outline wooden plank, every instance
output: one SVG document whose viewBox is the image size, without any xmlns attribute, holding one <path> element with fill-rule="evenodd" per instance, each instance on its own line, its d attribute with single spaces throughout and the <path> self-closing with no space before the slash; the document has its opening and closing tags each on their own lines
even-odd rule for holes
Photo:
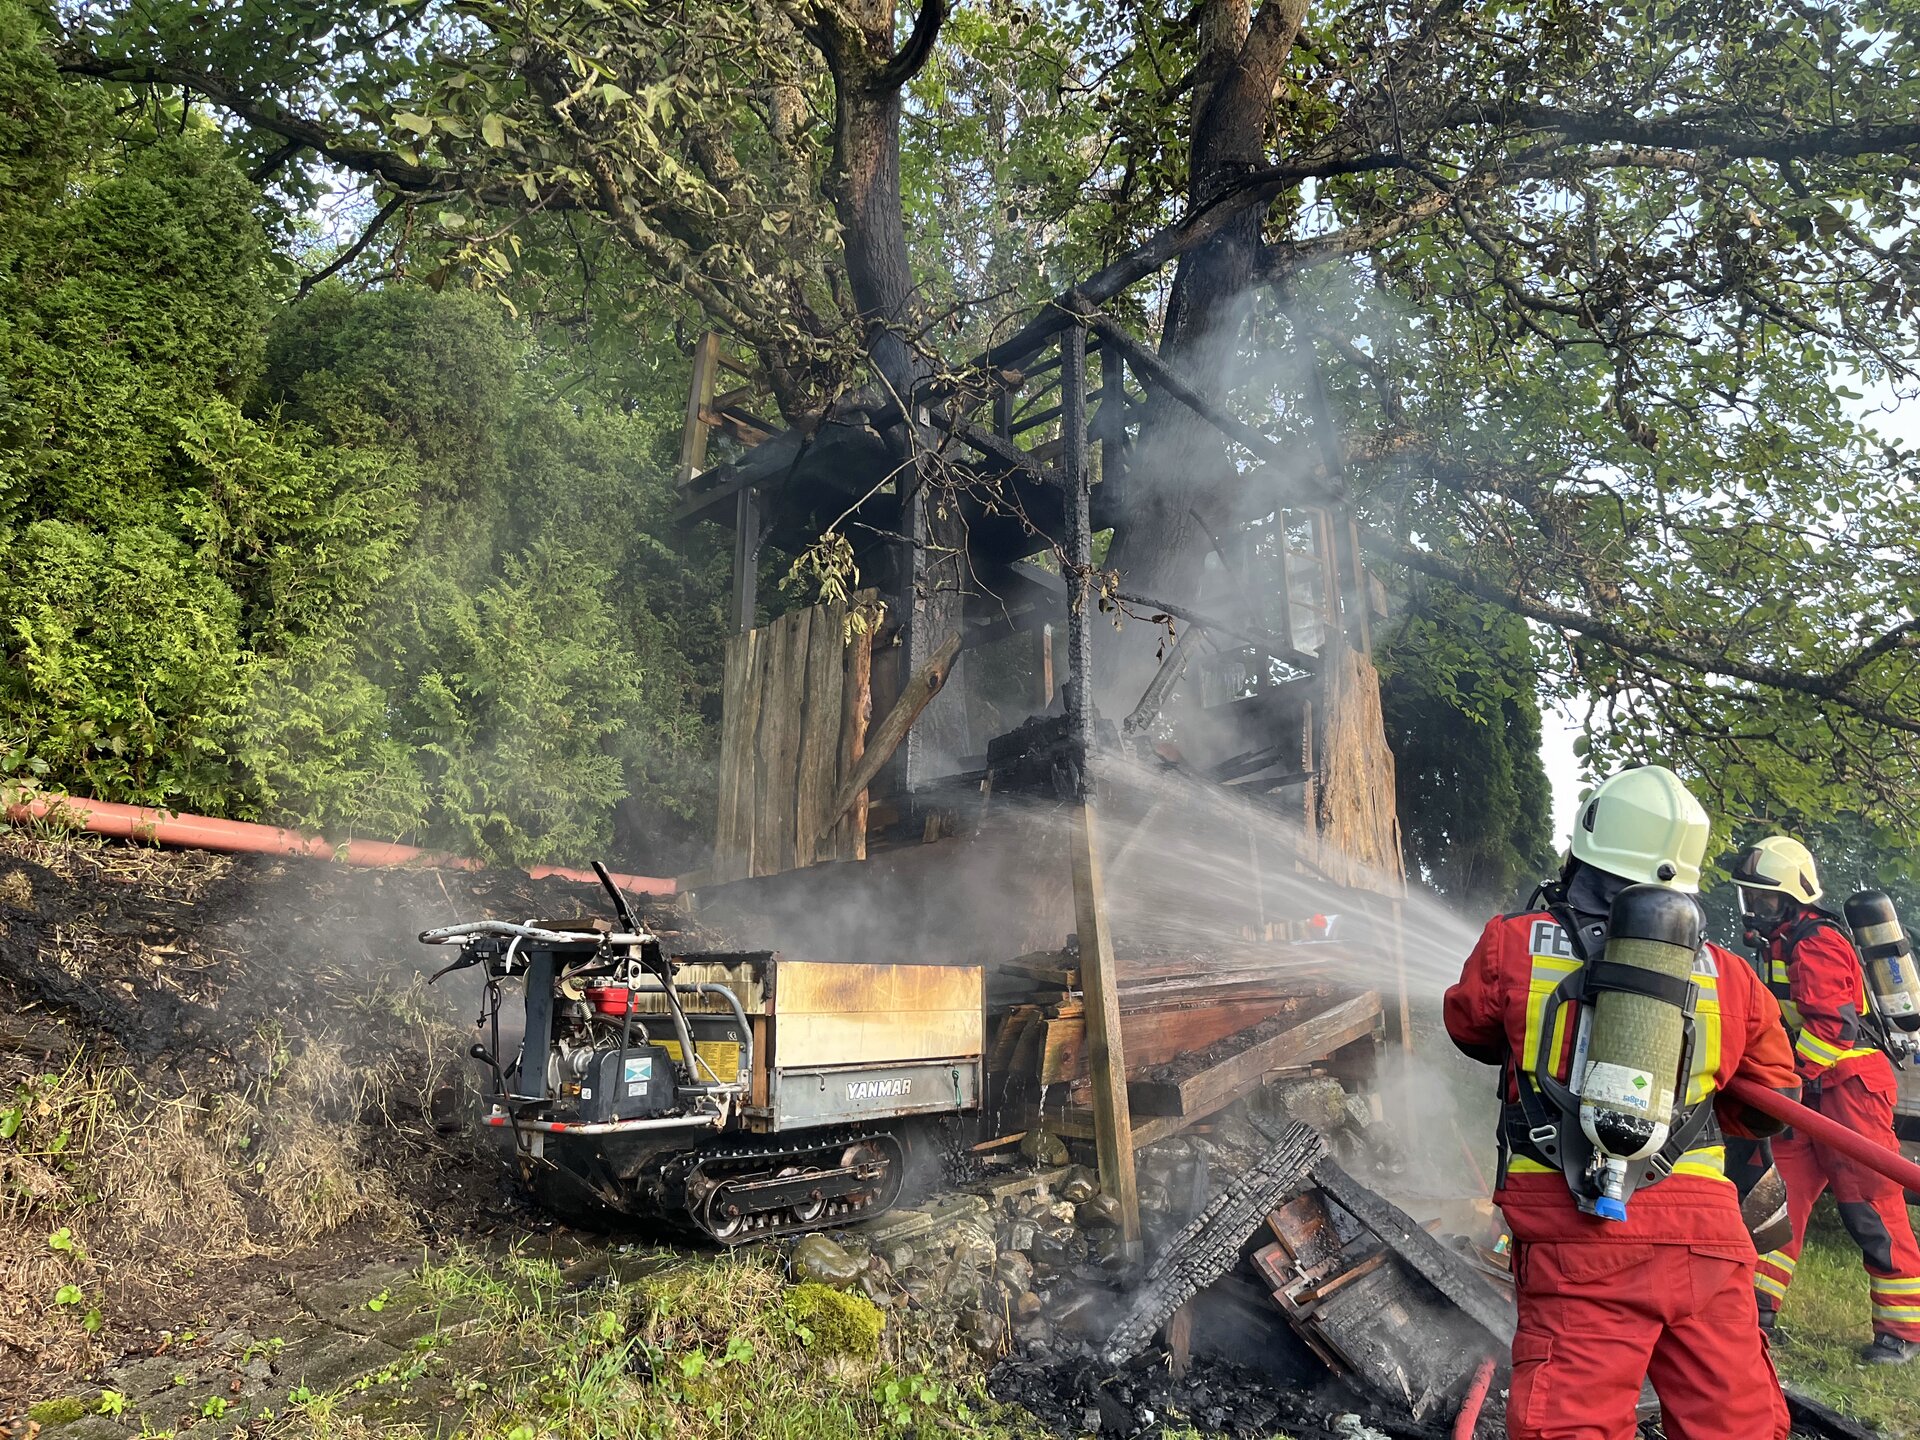
<svg viewBox="0 0 1920 1440">
<path fill-rule="evenodd" d="M 1053 1185 L 1068 1173 L 1072 1166 L 1061 1166 L 1031 1172 L 998 1180 L 977 1182 L 965 1187 L 972 1193 L 984 1195 L 995 1200 L 1032 1192 L 1044 1185 Z"/>
<path fill-rule="evenodd" d="M 1067 1082 L 1086 1073 L 1085 1055 L 1086 1049 L 1084 1017 L 1077 1016 L 1046 1021 L 1043 1027 L 1039 1071 L 1040 1083 L 1044 1086 Z"/>
<path fill-rule="evenodd" d="M 1371 1031 L 1382 1011 L 1378 995 L 1370 991 L 1341 1002 L 1182 1081 L 1138 1082 L 1132 1087 L 1133 1098 L 1145 1114 L 1191 1116 L 1257 1087 L 1269 1072 L 1321 1057 Z"/>
<path fill-rule="evenodd" d="M 1286 999 L 1257 999 L 1236 1003 L 1203 1003 L 1190 1007 L 1171 1007 L 1134 1011 L 1122 1006 L 1122 1031 L 1129 1078 L 1136 1086 L 1147 1073 L 1184 1055 L 1200 1051 L 1295 1008 L 1296 1002 Z M 1042 1083 L 1056 1083 L 1082 1077 L 1087 1073 L 1083 1022 L 1070 1015 L 1046 1021 L 1048 1069 Z"/>
<path fill-rule="evenodd" d="M 1083 798 L 1076 809 L 1071 845 L 1076 914 L 1085 1000 L 1089 1066 L 1092 1079 L 1095 1140 L 1102 1189 L 1115 1199 L 1119 1213 L 1122 1254 L 1129 1266 L 1141 1257 L 1141 1230 L 1122 1026 L 1111 936 L 1107 927 L 1100 871 L 1098 824 L 1092 800 Z"/>
<path fill-rule="evenodd" d="M 715 882 L 747 877 L 754 873 L 754 823 L 756 784 L 756 748 L 760 703 L 764 682 L 761 637 L 755 631 L 730 640 L 727 659 L 738 685 L 726 695 L 722 769 L 725 787 L 722 799 L 727 849 L 717 847 L 712 871 Z"/>
<path fill-rule="evenodd" d="M 843 710 L 845 609 L 838 605 L 815 607 L 808 632 L 800 744 L 796 772 L 795 866 L 805 866 L 832 855 L 836 833 L 826 812 L 837 786 Z"/>
<path fill-rule="evenodd" d="M 709 331 L 702 334 L 695 346 L 692 375 L 683 429 L 680 459 L 676 479 L 684 487 L 705 467 L 709 428 L 701 413 L 712 403 L 720 358 L 720 337 L 717 332 Z"/>
<path fill-rule="evenodd" d="M 853 597 L 856 608 L 869 616 L 869 621 L 851 639 L 843 653 L 843 703 L 839 748 L 833 788 L 835 795 L 853 774 L 863 756 L 873 708 L 872 663 L 873 637 L 871 611 L 877 600 L 877 591 L 862 591 Z M 865 859 L 868 812 L 868 791 L 860 791 L 848 812 L 839 819 L 830 853 L 841 859 Z M 821 817 L 824 822 L 831 818 L 826 814 L 830 801 Z"/>
<path fill-rule="evenodd" d="M 737 800 L 744 780 L 740 771 L 745 752 L 739 742 L 738 723 L 743 703 L 745 660 L 752 641 L 749 636 L 732 636 L 726 643 L 722 683 L 722 722 L 719 746 L 712 859 L 702 880 L 721 883 L 745 873 L 737 858 L 744 845 L 736 815 Z"/>
<path fill-rule="evenodd" d="M 1190 1365 L 1194 1302 L 1189 1300 L 1176 1309 L 1163 1328 L 1163 1336 L 1168 1355 L 1169 1370 L 1173 1380 L 1184 1380 Z"/>
<path fill-rule="evenodd" d="M 1501 1343 L 1511 1342 L 1515 1323 L 1514 1315 L 1480 1280 L 1467 1261 L 1422 1229 L 1399 1209 L 1359 1183 L 1329 1157 L 1316 1162 L 1311 1173 L 1321 1190 L 1361 1223 L 1447 1299 Z"/>
<path fill-rule="evenodd" d="M 754 746 L 756 758 L 752 816 L 755 855 L 752 875 L 765 875 L 791 868 L 782 862 L 777 843 L 780 813 L 791 806 L 791 763 L 782 771 L 776 760 L 783 746 L 782 736 L 792 720 L 788 683 L 790 644 L 788 617 L 782 617 L 760 630 L 760 648 L 763 653 L 761 695 Z"/>
<path fill-rule="evenodd" d="M 874 729 L 852 775 L 843 782 L 830 807 L 828 824 L 835 824 L 869 785 L 905 738 L 911 726 L 944 685 L 960 646 L 960 634 L 952 633 L 938 648 L 923 667 L 913 675 L 884 719 Z"/>
</svg>

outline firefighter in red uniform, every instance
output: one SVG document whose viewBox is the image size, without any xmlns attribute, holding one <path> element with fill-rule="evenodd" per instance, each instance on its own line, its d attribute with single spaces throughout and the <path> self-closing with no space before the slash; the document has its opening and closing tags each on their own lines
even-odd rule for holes
<svg viewBox="0 0 1920 1440">
<path fill-rule="evenodd" d="M 1790 1422 L 1751 1297 L 1755 1254 L 1724 1159 L 1721 1131 L 1750 1136 L 1772 1133 L 1778 1125 L 1717 1093 L 1735 1074 L 1788 1094 L 1798 1093 L 1791 1052 L 1771 998 L 1744 960 L 1703 940 L 1695 901 L 1689 943 L 1698 943 L 1690 978 L 1677 982 L 1693 1035 L 1673 1079 L 1673 1124 L 1663 1147 L 1636 1171 L 1638 1187 L 1620 1207 L 1594 1192 L 1597 1155 L 1576 1117 L 1545 1103 L 1547 1090 L 1567 1095 L 1577 1044 L 1584 1050 L 1587 984 L 1615 986 L 1604 951 L 1614 900 L 1631 885 L 1658 886 L 1696 896 L 1710 826 L 1702 808 L 1670 770 L 1650 765 L 1622 772 L 1601 785 L 1580 809 L 1566 866 L 1537 909 L 1491 920 L 1445 1001 L 1446 1027 L 1457 1046 L 1474 1059 L 1503 1066 L 1502 1170 L 1495 1196 L 1513 1233 L 1518 1312 L 1507 1423 L 1511 1440 L 1631 1440 L 1643 1380 L 1653 1381 L 1670 1440 L 1785 1440 Z"/>
<path fill-rule="evenodd" d="M 1890 1150 L 1899 1149 L 1892 1125 L 1897 1082 L 1890 1060 L 1878 1044 L 1862 966 L 1848 933 L 1836 917 L 1815 907 L 1823 892 L 1813 858 L 1804 845 L 1786 836 L 1771 836 L 1750 847 L 1734 868 L 1749 929 L 1790 1033 L 1807 1105 Z M 1797 1265 L 1811 1211 L 1821 1194 L 1831 1186 L 1844 1227 L 1862 1253 L 1871 1295 L 1874 1340 L 1861 1354 L 1871 1364 L 1903 1364 L 1920 1354 L 1920 1257 L 1900 1184 L 1791 1130 L 1772 1142 L 1774 1161 L 1787 1184 L 1791 1240 L 1760 1259 L 1755 1277 L 1762 1324 L 1770 1330 Z"/>
</svg>

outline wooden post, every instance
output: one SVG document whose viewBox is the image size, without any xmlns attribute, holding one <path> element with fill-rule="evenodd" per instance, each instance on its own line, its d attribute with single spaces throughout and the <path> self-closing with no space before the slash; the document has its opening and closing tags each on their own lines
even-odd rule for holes
<svg viewBox="0 0 1920 1440">
<path fill-rule="evenodd" d="M 756 488 L 746 487 L 736 495 L 736 531 L 733 564 L 733 588 L 732 607 L 735 632 L 744 635 L 753 629 L 757 606 L 757 569 L 759 554 L 760 507 Z"/>
<path fill-rule="evenodd" d="M 1097 1155 L 1102 1189 L 1118 1203 L 1123 1260 L 1130 1267 L 1142 1260 L 1141 1229 L 1116 969 L 1105 912 L 1092 769 L 1095 761 L 1092 724 L 1092 572 L 1085 374 L 1087 330 L 1077 322 L 1061 338 L 1061 476 L 1067 490 L 1066 505 L 1069 582 L 1069 662 L 1068 729 L 1081 787 L 1073 828 L 1071 857 Z"/>
<path fill-rule="evenodd" d="M 1106 923 L 1096 812 L 1090 796 L 1076 806 L 1072 860 L 1075 906 L 1098 1167 L 1102 1188 L 1118 1202 L 1123 1255 L 1128 1266 L 1142 1259 L 1141 1228 L 1116 970 L 1110 934 Z"/>
<path fill-rule="evenodd" d="M 1037 631 L 1038 689 L 1039 710 L 1042 714 L 1049 709 L 1053 700 L 1055 685 L 1054 679 L 1053 628 L 1052 624 L 1042 624 Z"/>
<path fill-rule="evenodd" d="M 682 445 L 677 477 L 680 484 L 685 485 L 704 468 L 710 428 L 706 418 L 706 411 L 713 401 L 720 364 L 720 336 L 710 330 L 702 334 L 695 348 L 687 409 L 683 428 Z"/>
</svg>

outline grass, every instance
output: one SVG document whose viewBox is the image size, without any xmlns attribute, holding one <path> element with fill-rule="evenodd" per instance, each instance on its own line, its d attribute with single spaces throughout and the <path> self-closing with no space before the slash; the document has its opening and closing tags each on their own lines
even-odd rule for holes
<svg viewBox="0 0 1920 1440">
<path fill-rule="evenodd" d="M 1775 1363 L 1784 1383 L 1853 1417 L 1891 1440 L 1920 1440 L 1920 1359 L 1900 1368 L 1861 1365 L 1856 1353 L 1872 1339 L 1867 1281 L 1858 1252 L 1845 1233 L 1830 1198 L 1822 1198 L 1810 1223 L 1806 1246 L 1779 1317 L 1783 1336 L 1774 1346 Z"/>
<path fill-rule="evenodd" d="M 447 1362 L 424 1367 L 428 1385 L 460 1400 L 467 1415 L 458 1432 L 482 1440 L 594 1440 L 607 1436 L 646 1436 L 672 1440 L 877 1440 L 944 1434 L 960 1440 L 1037 1440 L 1046 1433 L 1026 1413 L 999 1406 L 984 1393 L 978 1366 L 923 1317 L 873 1311 L 874 1325 L 816 1329 L 819 1308 L 797 1304 L 772 1258 L 750 1254 L 663 1260 L 660 1269 L 624 1283 L 575 1284 L 550 1262 L 527 1255 L 489 1256 L 466 1253 L 423 1267 L 419 1287 L 441 1314 L 445 1337 L 486 1337 L 484 1351 L 449 1345 Z M 299 1396 L 280 1416 L 275 1432 L 324 1440 L 406 1429 L 356 1405 L 344 1394 Z"/>
</svg>

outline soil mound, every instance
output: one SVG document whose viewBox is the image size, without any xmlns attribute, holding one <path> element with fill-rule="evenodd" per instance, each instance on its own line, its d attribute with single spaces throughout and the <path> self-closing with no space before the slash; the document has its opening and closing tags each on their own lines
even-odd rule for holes
<svg viewBox="0 0 1920 1440">
<path fill-rule="evenodd" d="M 165 1331 L 264 1281 L 307 1282 L 330 1269 L 487 1232 L 503 1221 L 539 1223 L 512 1202 L 493 1152 L 474 1124 L 473 1066 L 465 1058 L 478 996 L 469 976 L 429 989 L 424 979 L 446 956 L 416 943 L 421 928 L 477 917 L 572 919 L 605 911 L 597 888 L 510 872 L 364 871 L 307 859 L 172 852 L 16 831 L 0 834 L 0 1398 L 165 1342 Z"/>
</svg>

